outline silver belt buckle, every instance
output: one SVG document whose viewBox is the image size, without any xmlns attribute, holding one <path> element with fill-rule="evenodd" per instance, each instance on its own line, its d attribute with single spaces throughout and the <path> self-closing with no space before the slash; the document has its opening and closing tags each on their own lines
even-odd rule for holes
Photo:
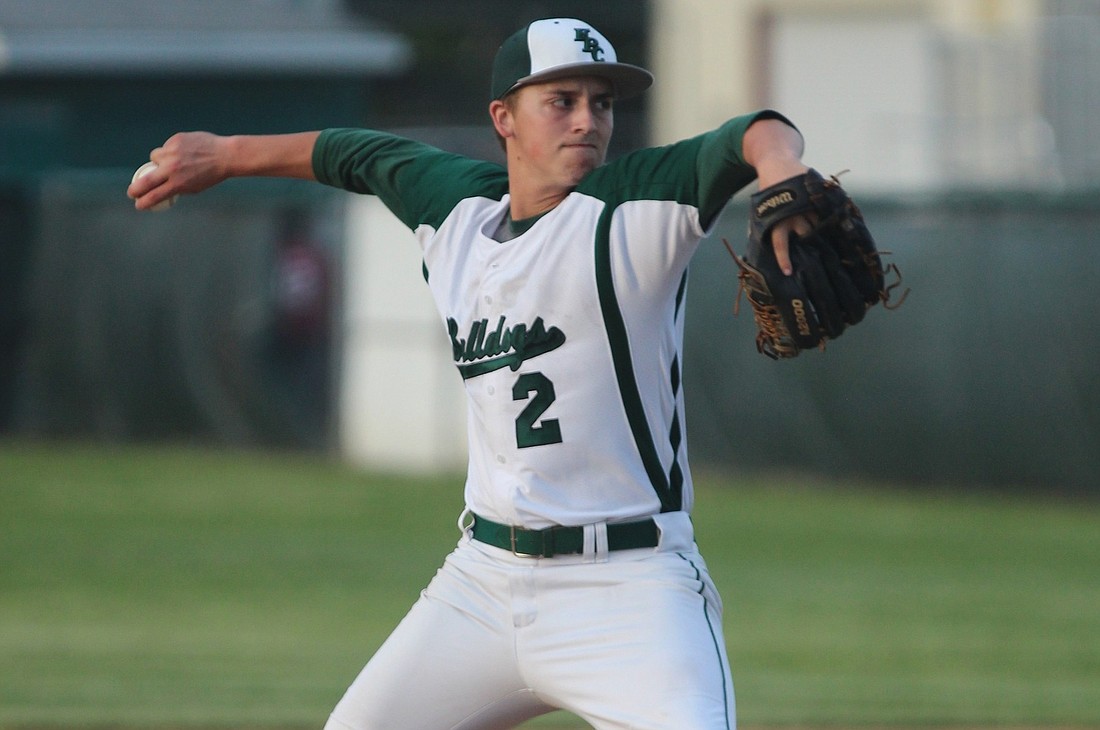
<svg viewBox="0 0 1100 730">
<path fill-rule="evenodd" d="M 515 525 L 509 525 L 510 535 L 510 545 L 512 554 L 517 557 L 526 558 L 538 558 L 543 557 L 542 553 L 526 553 L 517 551 L 516 529 Z"/>
</svg>

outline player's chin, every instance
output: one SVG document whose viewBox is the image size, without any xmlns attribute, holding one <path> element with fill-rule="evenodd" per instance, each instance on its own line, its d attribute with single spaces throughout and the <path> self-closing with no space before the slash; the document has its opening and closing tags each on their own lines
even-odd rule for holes
<svg viewBox="0 0 1100 730">
<path fill-rule="evenodd" d="M 567 167 L 574 173 L 578 180 L 604 163 L 604 150 L 588 145 L 573 145 L 565 148 L 565 153 L 568 158 Z"/>
</svg>

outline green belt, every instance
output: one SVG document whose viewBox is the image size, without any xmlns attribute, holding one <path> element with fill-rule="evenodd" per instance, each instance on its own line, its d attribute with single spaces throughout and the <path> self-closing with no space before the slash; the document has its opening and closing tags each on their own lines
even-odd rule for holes
<svg viewBox="0 0 1100 730">
<path fill-rule="evenodd" d="M 532 557 L 550 557 L 567 554 L 580 554 L 584 552 L 584 528 L 580 526 L 556 526 L 539 530 L 499 524 L 474 514 L 471 537 L 481 542 L 510 551 L 517 556 Z M 639 548 L 654 547 L 658 545 L 658 528 L 653 518 L 635 522 L 607 524 L 608 550 L 612 551 Z"/>
</svg>

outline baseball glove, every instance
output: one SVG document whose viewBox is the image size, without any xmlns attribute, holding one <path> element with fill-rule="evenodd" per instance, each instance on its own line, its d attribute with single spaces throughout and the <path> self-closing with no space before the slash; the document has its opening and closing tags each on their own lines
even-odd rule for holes
<svg viewBox="0 0 1100 730">
<path fill-rule="evenodd" d="M 747 294 L 758 329 L 756 340 L 758 351 L 774 359 L 793 358 L 805 349 L 824 349 L 826 341 L 840 336 L 848 326 L 858 324 L 870 307 L 880 302 L 890 310 L 900 305 L 908 291 L 892 304 L 891 293 L 901 282 L 900 272 L 894 264 L 885 267 L 861 213 L 834 175 L 827 180 L 814 170 L 765 188 L 751 197 L 748 249 L 745 257 L 740 257 L 726 244 L 738 265 L 740 288 L 734 310 L 738 311 L 742 292 Z M 801 213 L 813 223 L 813 231 L 807 236 L 792 235 L 789 244 L 793 273 L 789 277 L 780 270 L 771 243 L 771 231 L 778 221 Z M 891 285 L 886 284 L 887 276 L 897 277 Z"/>
</svg>

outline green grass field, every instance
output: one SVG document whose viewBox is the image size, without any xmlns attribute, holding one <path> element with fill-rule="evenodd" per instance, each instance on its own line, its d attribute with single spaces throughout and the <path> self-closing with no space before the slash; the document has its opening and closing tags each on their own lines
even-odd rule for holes
<svg viewBox="0 0 1100 730">
<path fill-rule="evenodd" d="M 0 444 L 0 727 L 319 727 L 343 689 L 405 611 L 458 537 L 454 523 L 461 506 L 461 477 L 422 479 L 366 474 L 314 457 L 174 448 L 121 448 Z M 743 726 L 1100 726 L 1100 504 L 857 486 L 783 479 L 698 478 L 697 536 L 726 600 L 726 626 Z M 561 713 L 531 726 L 585 727 Z"/>
</svg>

